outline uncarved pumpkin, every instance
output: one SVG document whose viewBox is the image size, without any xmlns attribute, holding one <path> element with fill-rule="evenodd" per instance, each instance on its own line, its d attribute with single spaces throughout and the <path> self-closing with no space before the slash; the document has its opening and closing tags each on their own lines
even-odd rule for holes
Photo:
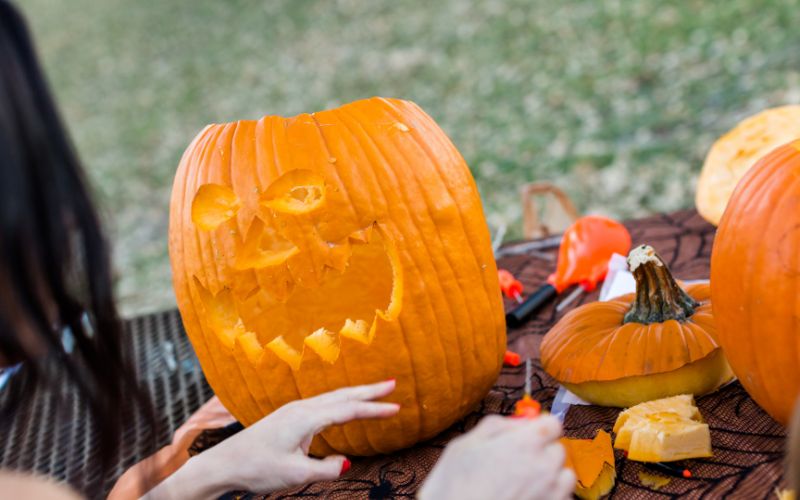
<svg viewBox="0 0 800 500">
<path fill-rule="evenodd" d="M 713 307 L 718 326 L 718 337 L 733 370 L 746 390 L 761 407 L 782 424 L 788 423 L 795 401 L 800 393 L 800 139 L 774 150 L 758 162 L 739 183 L 723 216 L 714 241 L 711 264 Z"/>
<path fill-rule="evenodd" d="M 627 261 L 636 281 L 636 292 L 609 301 L 586 304 L 565 315 L 545 336 L 541 345 L 541 359 L 544 370 L 571 391 L 589 402 L 605 406 L 628 407 L 642 402 L 679 394 L 702 394 L 712 391 L 731 378 L 732 374 L 715 339 L 715 323 L 709 300 L 710 289 L 708 284 L 693 284 L 684 290 L 677 284 L 663 261 L 650 246 L 642 245 L 632 250 Z"/>
<path fill-rule="evenodd" d="M 399 415 L 388 420 L 360 421 L 324 430 L 312 443 L 312 453 L 367 455 L 399 449 L 435 435 L 466 414 L 488 393 L 500 370 L 505 346 L 503 307 L 488 232 L 476 186 L 462 157 L 437 124 L 415 104 L 399 100 L 372 98 L 327 111 L 288 118 L 273 116 L 206 127 L 185 151 L 174 182 L 171 205 L 169 248 L 178 305 L 187 331 L 209 383 L 225 406 L 246 426 L 288 402 L 342 387 L 397 378 L 397 389 L 388 399 L 402 405 Z"/>
</svg>

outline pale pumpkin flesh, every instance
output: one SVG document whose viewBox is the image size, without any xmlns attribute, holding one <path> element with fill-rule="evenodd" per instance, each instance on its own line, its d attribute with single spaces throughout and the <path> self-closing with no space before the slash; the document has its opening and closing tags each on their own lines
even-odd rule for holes
<svg viewBox="0 0 800 500">
<path fill-rule="evenodd" d="M 711 440 L 709 426 L 704 422 L 692 396 L 687 394 L 643 403 L 626 410 L 619 415 L 614 426 L 616 437 L 613 447 L 627 451 L 627 459 L 644 462 L 665 462 L 712 456 Z"/>
<path fill-rule="evenodd" d="M 712 392 L 732 379 L 733 374 L 721 350 L 717 349 L 705 358 L 688 364 L 670 372 L 628 377 L 609 381 L 595 381 L 578 384 L 562 383 L 566 388 L 581 398 L 601 406 L 630 407 L 645 401 L 660 399 L 676 394 L 690 393 L 698 396 Z"/>
</svg>

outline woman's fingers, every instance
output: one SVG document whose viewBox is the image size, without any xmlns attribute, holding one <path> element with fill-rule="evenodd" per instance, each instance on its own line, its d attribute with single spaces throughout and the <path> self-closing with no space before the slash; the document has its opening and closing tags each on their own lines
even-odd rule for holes
<svg viewBox="0 0 800 500">
<path fill-rule="evenodd" d="M 517 424 L 512 427 L 497 435 L 495 439 L 504 441 L 506 445 L 512 448 L 520 448 L 520 447 L 538 452 L 547 444 L 556 441 L 561 435 L 561 425 L 557 418 L 549 415 L 543 415 L 534 420 L 518 419 L 510 420 Z"/>
<path fill-rule="evenodd" d="M 350 467 L 350 462 L 346 457 L 339 455 L 332 455 L 321 459 L 306 458 L 301 461 L 300 466 L 304 468 L 304 476 L 306 480 L 303 483 L 325 480 L 331 480 L 339 477 Z"/>
<path fill-rule="evenodd" d="M 397 382 L 393 379 L 372 384 L 348 387 L 325 393 L 307 400 L 309 403 L 318 404 L 325 404 L 348 401 L 367 401 L 376 399 L 389 395 L 395 388 Z"/>
<path fill-rule="evenodd" d="M 310 422 L 313 426 L 315 433 L 331 425 L 342 424 L 359 419 L 386 418 L 393 416 L 398 413 L 400 407 L 397 403 L 392 403 L 365 401 L 345 401 L 347 402 L 333 403 L 315 409 Z"/>
<path fill-rule="evenodd" d="M 493 436 L 518 428 L 522 422 L 498 415 L 487 415 L 481 420 L 471 432 L 473 435 L 487 438 Z"/>
</svg>

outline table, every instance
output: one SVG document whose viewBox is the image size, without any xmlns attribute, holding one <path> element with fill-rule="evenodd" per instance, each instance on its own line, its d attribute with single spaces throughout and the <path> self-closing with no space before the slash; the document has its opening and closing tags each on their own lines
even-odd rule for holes
<svg viewBox="0 0 800 500">
<path fill-rule="evenodd" d="M 743 390 L 736 382 L 709 396 L 698 398 L 698 405 L 711 428 L 714 458 L 693 461 L 693 479 L 676 479 L 656 492 L 641 486 L 637 477 L 642 465 L 626 461 L 620 452 L 616 454 L 618 479 L 611 498 L 773 498 L 775 488 L 783 487 L 783 450 L 786 431 L 762 411 Z M 266 496 L 237 494 L 233 497 L 281 499 L 292 498 L 412 498 L 448 441 L 472 428 L 485 415 L 491 413 L 509 414 L 522 393 L 525 375 L 524 366 L 504 368 L 495 386 L 475 411 L 435 438 L 409 449 L 386 456 L 354 459 L 352 470 L 339 480 L 316 483 Z M 165 429 L 159 437 L 160 443 L 166 443 L 172 431 L 211 394 L 201 375 L 181 328 L 176 311 L 132 319 L 127 325 L 140 372 L 156 402 Z M 0 446 L 0 466 L 34 469 L 68 480 L 78 488 L 84 488 L 92 474 L 84 465 L 92 451 L 82 433 L 89 434 L 84 423 L 56 424 L 46 418 L 49 399 L 45 396 L 32 412 L 35 425 L 22 437 L 18 431 L 19 423 L 15 418 L 8 440 Z M 635 244 L 648 243 L 655 247 L 677 277 L 687 279 L 709 278 L 709 262 L 714 230 L 693 211 L 682 211 L 627 222 Z M 549 408 L 557 390 L 557 383 L 543 372 L 538 361 L 541 338 L 557 320 L 571 308 L 598 299 L 595 292 L 583 296 L 564 311 L 557 314 L 552 303 L 523 327 L 509 331 L 509 348 L 533 360 L 532 395 Z M 565 433 L 572 437 L 591 437 L 599 427 L 610 432 L 619 410 L 592 406 L 571 407 L 565 422 Z M 555 250 L 534 256 L 515 256 L 501 259 L 499 265 L 516 274 L 529 291 L 539 286 L 555 266 Z M 124 445 L 123 456 L 113 474 L 103 483 L 108 487 L 119 473 L 144 455 L 138 439 L 140 430 L 133 430 Z M 199 452 L 229 435 L 231 431 L 213 430 L 198 438 L 192 450 Z M 162 346 L 164 342 L 173 343 L 176 366 L 167 362 Z M 66 410 L 76 423 L 82 414 L 79 407 Z"/>
</svg>

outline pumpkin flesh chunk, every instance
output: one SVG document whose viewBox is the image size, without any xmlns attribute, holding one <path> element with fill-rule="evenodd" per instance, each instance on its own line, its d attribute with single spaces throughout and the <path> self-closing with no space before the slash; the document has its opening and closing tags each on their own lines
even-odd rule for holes
<svg viewBox="0 0 800 500">
<path fill-rule="evenodd" d="M 704 423 L 691 395 L 682 395 L 640 404 L 620 413 L 614 428 L 616 435 L 615 448 L 626 450 L 630 460 L 648 462 L 675 461 L 691 458 L 708 457 L 712 456 L 709 426 Z"/>
</svg>

